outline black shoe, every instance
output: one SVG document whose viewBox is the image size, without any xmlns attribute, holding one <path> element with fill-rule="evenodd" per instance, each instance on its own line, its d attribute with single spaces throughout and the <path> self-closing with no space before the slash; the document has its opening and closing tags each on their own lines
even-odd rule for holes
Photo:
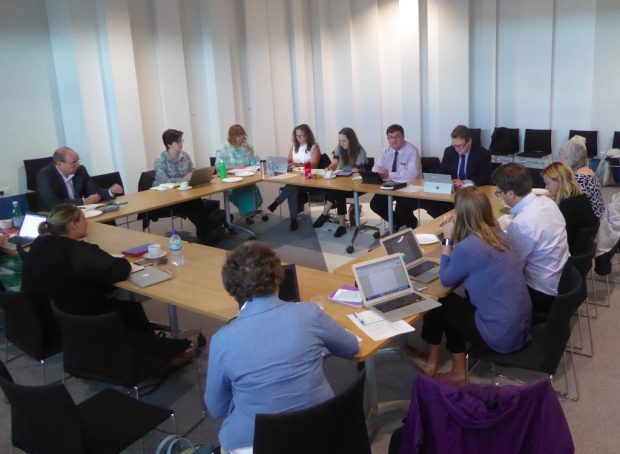
<svg viewBox="0 0 620 454">
<path fill-rule="evenodd" d="M 327 215 L 321 214 L 313 224 L 314 229 L 315 228 L 319 228 L 323 226 L 324 224 L 329 218 Z"/>
<path fill-rule="evenodd" d="M 253 225 L 255 222 L 252 217 L 246 217 L 246 219 L 245 220 L 248 225 Z"/>
<path fill-rule="evenodd" d="M 339 225 L 334 234 L 334 237 L 337 238 L 342 237 L 347 231 L 346 227 Z"/>
<path fill-rule="evenodd" d="M 276 209 L 278 205 L 277 202 L 274 201 L 272 204 L 268 205 L 267 209 L 271 212 L 273 213 Z"/>
<path fill-rule="evenodd" d="M 289 230 L 292 231 L 296 231 L 298 228 L 298 221 L 295 219 L 291 219 L 290 222 L 290 226 Z"/>
</svg>

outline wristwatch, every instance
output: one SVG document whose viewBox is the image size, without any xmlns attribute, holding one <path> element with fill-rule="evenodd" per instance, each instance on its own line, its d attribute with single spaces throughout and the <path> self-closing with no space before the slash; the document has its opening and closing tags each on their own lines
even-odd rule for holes
<svg viewBox="0 0 620 454">
<path fill-rule="evenodd" d="M 453 239 L 451 238 L 445 238 L 441 241 L 441 245 L 444 246 L 453 246 Z"/>
</svg>

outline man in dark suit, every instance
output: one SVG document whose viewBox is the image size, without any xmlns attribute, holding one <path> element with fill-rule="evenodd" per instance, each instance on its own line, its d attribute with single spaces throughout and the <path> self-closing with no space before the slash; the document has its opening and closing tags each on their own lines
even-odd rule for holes
<svg viewBox="0 0 620 454">
<path fill-rule="evenodd" d="M 99 187 L 89 175 L 85 167 L 80 165 L 80 159 L 79 154 L 69 147 L 60 147 L 53 153 L 53 161 L 38 172 L 37 177 L 37 191 L 39 210 L 44 211 L 49 211 L 58 204 L 65 202 L 70 202 L 76 205 L 81 205 L 97 203 L 102 200 L 110 200 L 125 192 L 123 187 L 116 183 L 107 189 Z"/>
<path fill-rule="evenodd" d="M 474 185 L 479 186 L 491 184 L 491 165 L 489 152 L 478 144 L 472 145 L 472 137 L 469 128 L 463 125 L 457 125 L 451 133 L 452 145 L 444 150 L 444 154 L 441 163 L 440 173 L 451 175 L 455 189 L 457 190 L 464 186 Z M 430 216 L 437 217 L 454 208 L 453 203 L 441 202 L 427 202 L 422 204 Z"/>
</svg>

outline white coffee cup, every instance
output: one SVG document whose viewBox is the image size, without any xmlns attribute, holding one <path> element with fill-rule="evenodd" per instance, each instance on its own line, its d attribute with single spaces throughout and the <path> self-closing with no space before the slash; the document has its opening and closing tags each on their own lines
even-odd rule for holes
<svg viewBox="0 0 620 454">
<path fill-rule="evenodd" d="M 12 219 L 3 219 L 5 220 L 0 220 L 0 229 L 9 229 L 13 226 L 12 221 Z"/>
<path fill-rule="evenodd" d="M 181 190 L 185 190 L 189 189 L 189 183 L 190 182 L 184 181 L 180 183 L 179 189 Z"/>
<path fill-rule="evenodd" d="M 334 175 L 332 170 L 326 170 L 324 173 L 324 177 L 327 178 L 333 178 Z"/>
<path fill-rule="evenodd" d="M 148 256 L 152 257 L 156 257 L 160 255 L 162 251 L 161 246 L 160 244 L 154 243 L 155 244 L 150 244 L 148 247 Z"/>
</svg>

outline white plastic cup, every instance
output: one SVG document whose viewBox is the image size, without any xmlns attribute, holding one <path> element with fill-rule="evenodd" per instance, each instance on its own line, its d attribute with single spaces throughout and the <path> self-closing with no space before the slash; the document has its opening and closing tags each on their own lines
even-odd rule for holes
<svg viewBox="0 0 620 454">
<path fill-rule="evenodd" d="M 160 255 L 162 251 L 161 246 L 160 244 L 155 243 L 148 245 L 148 255 L 151 257 L 156 257 Z"/>
<path fill-rule="evenodd" d="M 328 178 L 333 178 L 334 174 L 333 175 L 333 171 L 329 170 L 326 170 L 324 173 L 324 177 L 330 179 Z"/>
</svg>

